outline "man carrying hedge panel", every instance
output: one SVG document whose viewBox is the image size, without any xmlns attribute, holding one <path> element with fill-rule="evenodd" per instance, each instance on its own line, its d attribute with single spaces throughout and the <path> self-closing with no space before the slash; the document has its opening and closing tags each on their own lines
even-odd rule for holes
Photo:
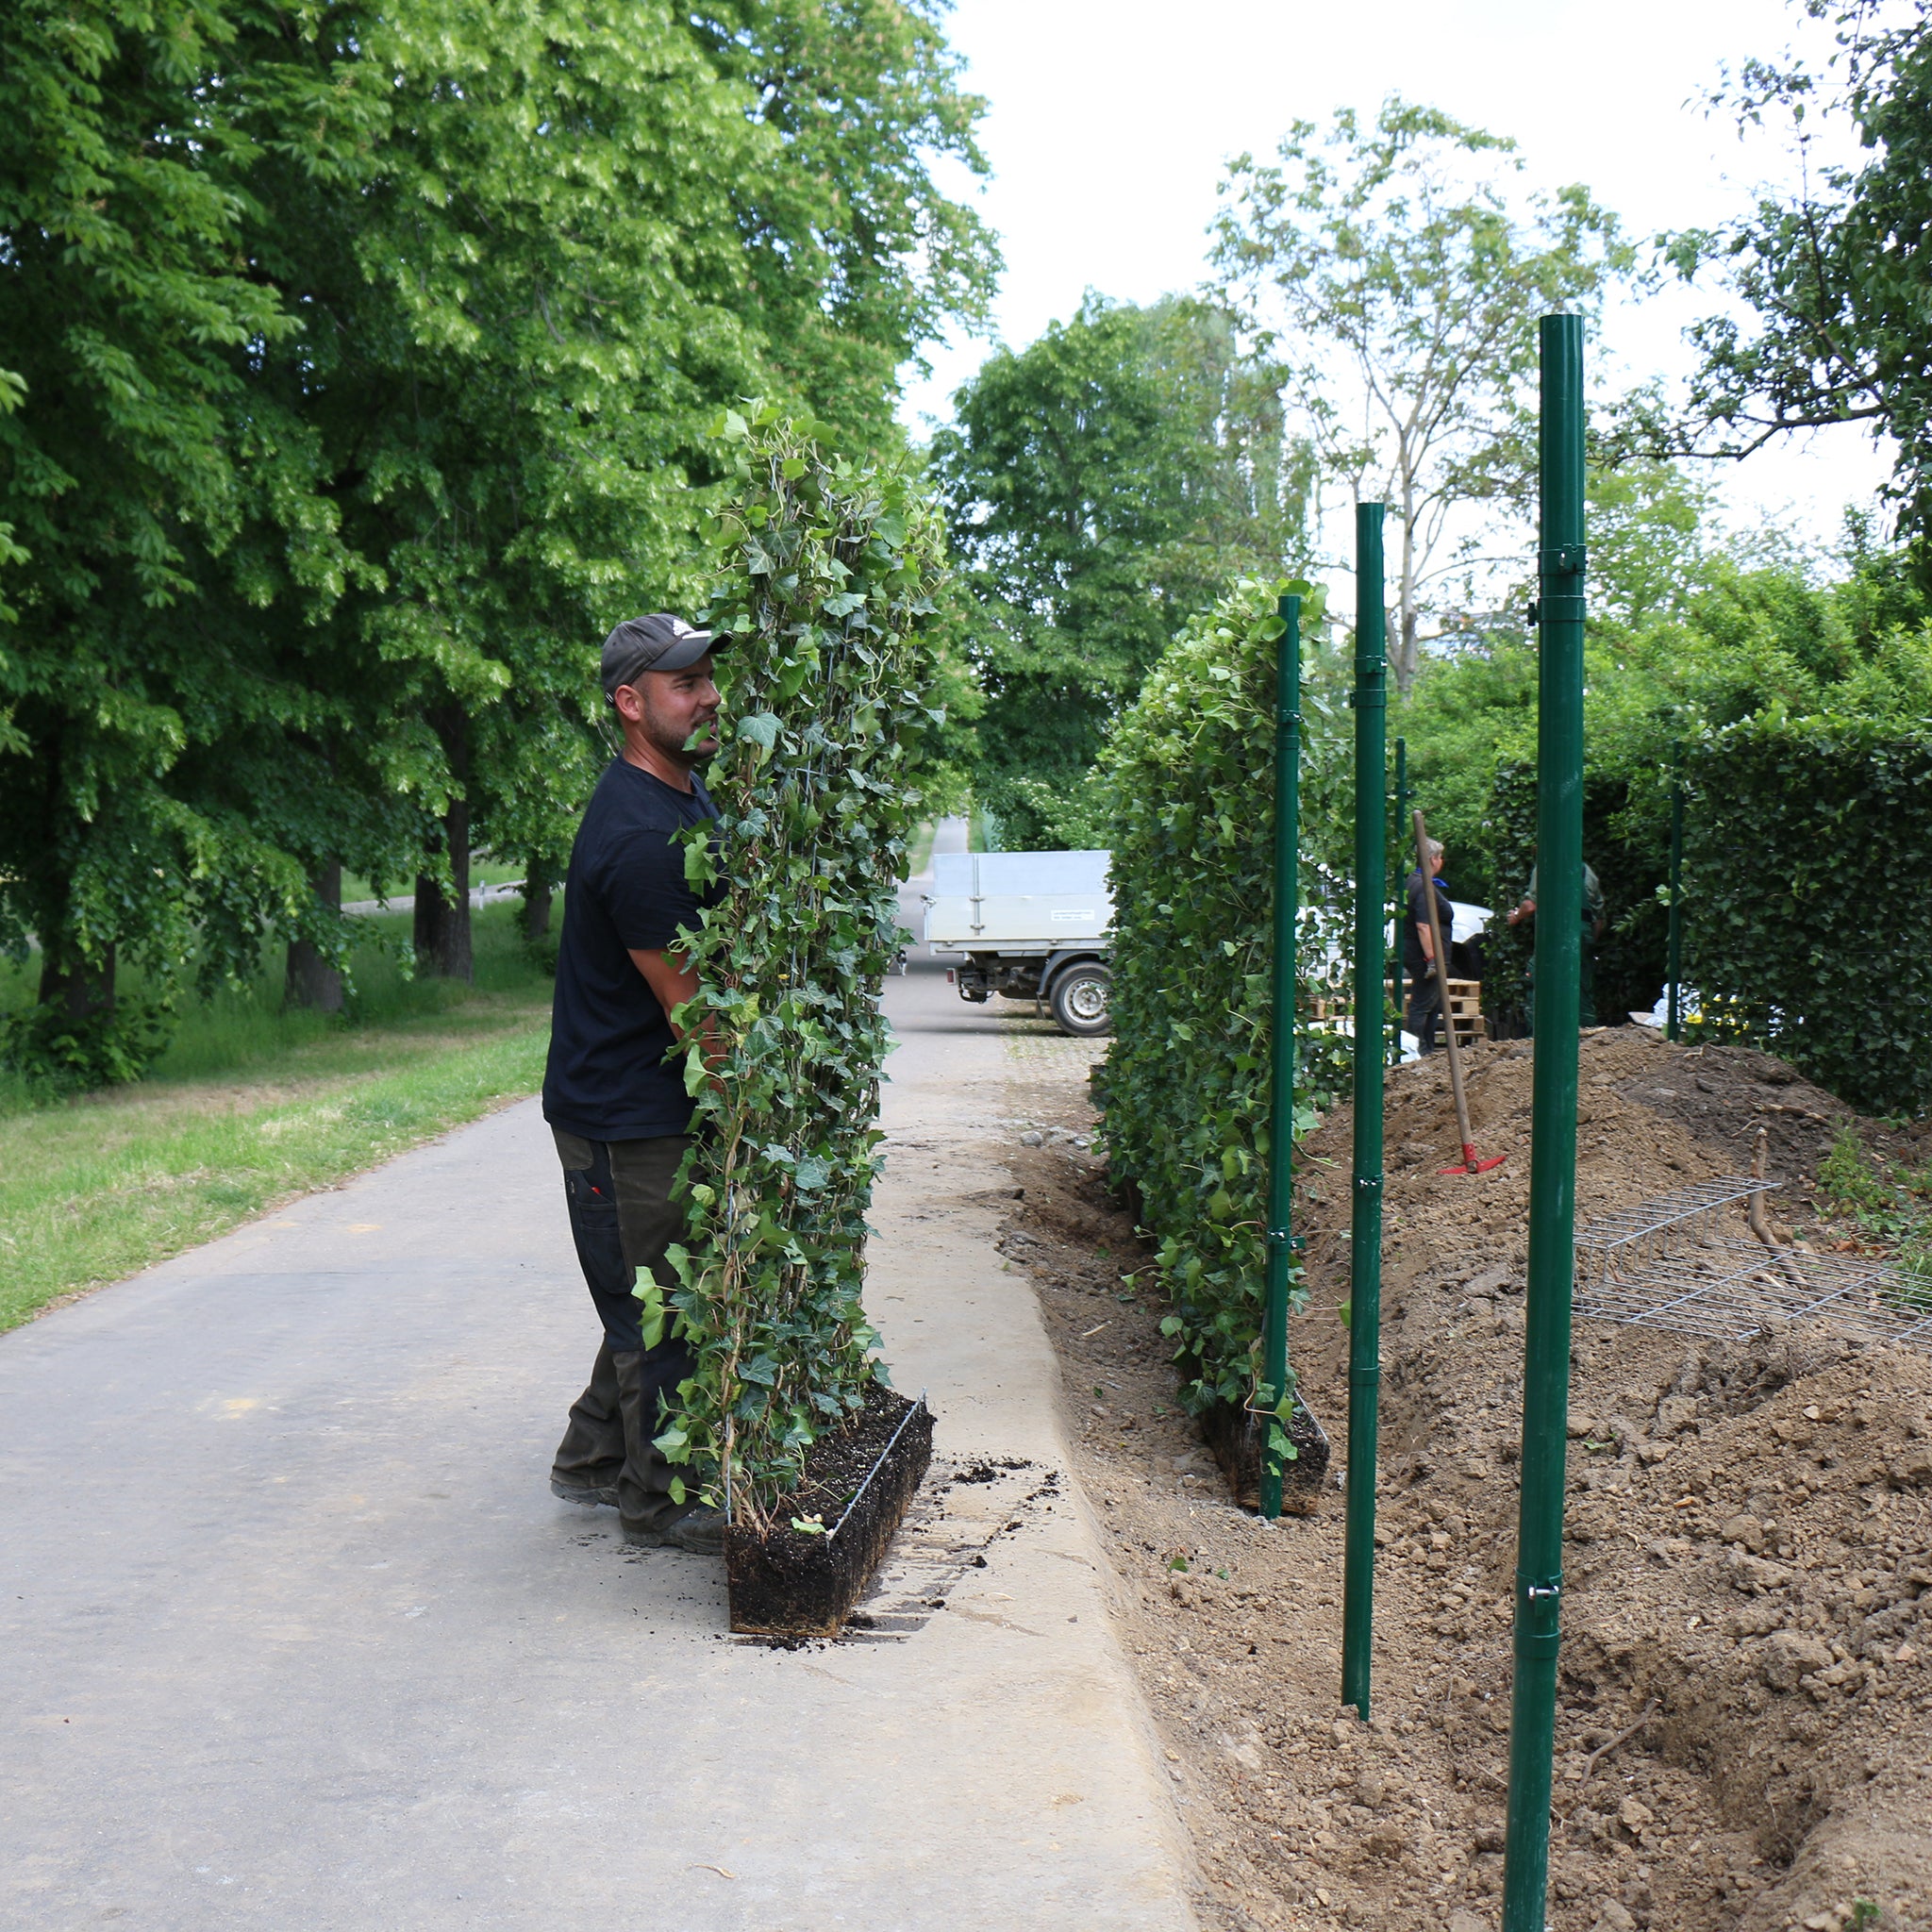
<svg viewBox="0 0 1932 1932">
<path fill-rule="evenodd" d="M 599 778 L 575 837 L 567 874 L 543 1108 L 562 1163 L 569 1216 L 580 1263 L 605 1332 L 589 1384 L 575 1405 L 552 1466 L 552 1492 L 575 1504 L 616 1506 L 625 1541 L 714 1554 L 723 1547 L 724 1512 L 673 1499 L 673 1470 L 656 1445 L 665 1406 L 693 1365 L 687 1344 L 672 1333 L 664 1295 L 677 1284 L 665 1252 L 683 1234 L 684 1211 L 671 1191 L 688 1146 L 692 1109 L 669 1014 L 696 991 L 696 976 L 675 947 L 678 929 L 697 926 L 702 902 L 687 882 L 678 831 L 719 816 L 695 772 L 718 747 L 710 636 L 666 612 L 621 622 L 603 644 L 602 682 L 623 733 L 623 751 Z"/>
</svg>

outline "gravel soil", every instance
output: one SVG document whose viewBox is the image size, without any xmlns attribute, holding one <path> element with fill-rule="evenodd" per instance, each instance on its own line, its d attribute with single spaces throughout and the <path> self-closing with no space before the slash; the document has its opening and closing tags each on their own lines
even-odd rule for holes
<svg viewBox="0 0 1932 1932">
<path fill-rule="evenodd" d="M 1369 1725 L 1339 1706 L 1342 1505 L 1334 1491 L 1312 1516 L 1266 1524 L 1240 1510 L 1175 1395 L 1145 1247 L 1106 1184 L 1080 1059 L 1031 1057 L 1013 1073 L 1011 1262 L 1029 1271 L 1060 1355 L 1078 1474 L 1116 1565 L 1123 1632 L 1149 1696 L 1202 1870 L 1204 1923 L 1218 1927 L 1371 1926 L 1488 1932 L 1498 1924 L 1507 1762 L 1531 1061 L 1527 1041 L 1480 1047 L 1469 1081 L 1478 1146 L 1508 1160 L 1478 1179 L 1441 1179 L 1457 1140 L 1441 1057 L 1390 1075 L 1375 1691 Z M 1932 1355 L 1857 1345 L 1813 1324 L 1735 1344 L 1578 1319 L 1574 1357 L 1565 1627 L 1553 1829 L 1551 1922 L 1557 1932 L 1810 1932 L 1932 1927 Z M 1579 1128 L 1578 1221 L 1687 1181 L 1746 1168 L 1759 1125 L 1769 1130 L 1775 1224 L 1810 1246 L 1836 1246 L 1850 1231 L 1819 1222 L 1808 1188 L 1819 1159 L 1847 1123 L 1922 1160 L 1928 1149 L 1863 1123 L 1778 1062 L 1744 1050 L 1675 1048 L 1640 1028 L 1584 1036 Z M 1345 1439 L 1348 1115 L 1339 1110 L 1305 1144 L 1297 1184 L 1309 1299 L 1291 1336 L 1302 1389 L 1340 1450 Z"/>
</svg>

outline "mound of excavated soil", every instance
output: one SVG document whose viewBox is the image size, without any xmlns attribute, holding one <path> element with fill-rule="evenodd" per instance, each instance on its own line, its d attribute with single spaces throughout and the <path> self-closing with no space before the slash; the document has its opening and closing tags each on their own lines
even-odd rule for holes
<svg viewBox="0 0 1932 1932">
<path fill-rule="evenodd" d="M 1341 1497 L 1312 1519 L 1263 1525 L 1234 1509 L 1174 1406 L 1154 1308 L 1121 1280 L 1147 1259 L 1091 1158 L 1068 1143 L 1013 1150 L 1023 1184 L 1009 1250 L 1032 1270 L 1065 1362 L 1081 1466 L 1124 1580 L 1122 1609 L 1203 1858 L 1205 1913 L 1218 1924 L 1279 1927 L 1341 1924 L 1478 1932 L 1496 1924 L 1507 1745 L 1531 1064 L 1526 1042 L 1479 1049 L 1469 1081 L 1476 1141 L 1507 1163 L 1479 1179 L 1439 1177 L 1457 1141 L 1441 1058 L 1390 1075 L 1375 1723 L 1365 1728 L 1339 1711 Z M 1932 1926 L 1932 1355 L 1857 1345 L 1814 1324 L 1733 1345 L 1578 1318 L 1574 1357 L 1569 1532 L 1551 1917 L 1558 1932 L 1817 1932 L 1847 1925 Z M 1770 1130 L 1776 1219 L 1811 1245 L 1843 1234 L 1816 1222 L 1807 1183 L 1849 1111 L 1761 1054 L 1674 1048 L 1632 1028 L 1584 1037 L 1579 1109 L 1578 1221 L 1694 1179 L 1747 1168 L 1757 1126 Z M 1340 1448 L 1345 1438 L 1349 1118 L 1327 1119 L 1304 1148 L 1299 1192 L 1310 1301 L 1291 1340 L 1304 1391 Z M 1088 1125 L 1084 1088 L 1074 1066 L 1014 1092 L 1027 1124 Z"/>
</svg>

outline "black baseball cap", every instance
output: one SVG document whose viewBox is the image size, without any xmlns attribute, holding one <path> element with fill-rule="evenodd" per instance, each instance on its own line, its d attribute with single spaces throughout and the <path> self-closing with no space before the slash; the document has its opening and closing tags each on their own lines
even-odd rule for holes
<svg viewBox="0 0 1932 1932">
<path fill-rule="evenodd" d="M 698 629 L 673 613 L 659 612 L 620 622 L 608 637 L 602 648 L 602 681 L 608 696 L 613 696 L 617 687 L 634 684 L 638 677 L 648 672 L 672 672 L 688 668 L 716 646 L 711 632 Z"/>
</svg>

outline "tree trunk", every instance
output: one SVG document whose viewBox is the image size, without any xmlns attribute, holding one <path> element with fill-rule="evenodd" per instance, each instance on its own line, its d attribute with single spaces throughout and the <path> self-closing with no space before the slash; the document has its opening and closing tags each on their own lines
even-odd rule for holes
<svg viewBox="0 0 1932 1932">
<path fill-rule="evenodd" d="M 437 879 L 420 874 L 416 879 L 413 933 L 418 972 L 428 975 L 474 981 L 474 965 L 469 894 L 469 868 L 468 807 L 462 801 L 454 801 L 442 823 L 454 890 L 453 897 L 446 899 Z"/>
<path fill-rule="evenodd" d="M 1396 641 L 1391 664 L 1398 694 L 1405 699 L 1409 695 L 1420 665 L 1417 642 L 1418 619 L 1415 595 L 1416 559 L 1413 479 L 1405 467 L 1401 489 L 1401 520 L 1402 533 L 1398 587 Z"/>
<path fill-rule="evenodd" d="M 39 1003 L 60 1008 L 70 1020 L 82 1021 L 111 1009 L 115 1001 L 116 948 L 110 945 L 97 967 L 78 958 L 70 958 L 53 947 L 44 951 L 39 987 Z"/>
<path fill-rule="evenodd" d="M 287 954 L 284 1008 L 305 1008 L 327 1013 L 341 1013 L 345 1003 L 341 972 L 328 963 L 312 941 L 298 938 L 290 941 Z M 329 861 L 311 877 L 311 889 L 321 904 L 339 914 L 341 906 L 341 868 L 340 861 Z"/>
<path fill-rule="evenodd" d="M 414 912 L 414 944 L 418 970 L 425 974 L 474 982 L 474 963 L 469 892 L 471 812 L 467 795 L 469 770 L 467 719 L 453 706 L 433 715 L 431 722 L 442 743 L 457 795 L 452 797 L 441 823 L 451 877 L 452 896 L 446 900 L 436 882 L 421 874 L 417 880 Z"/>
<path fill-rule="evenodd" d="M 535 859 L 526 862 L 524 893 L 524 909 L 523 922 L 525 938 L 534 941 L 543 938 L 550 931 L 554 898 L 554 883 Z"/>
</svg>

